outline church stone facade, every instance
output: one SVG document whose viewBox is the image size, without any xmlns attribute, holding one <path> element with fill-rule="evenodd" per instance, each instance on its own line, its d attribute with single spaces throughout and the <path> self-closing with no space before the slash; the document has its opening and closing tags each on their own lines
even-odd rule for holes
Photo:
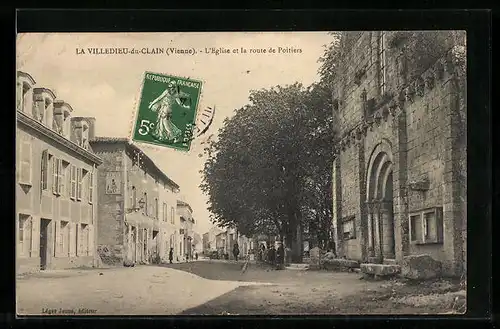
<svg viewBox="0 0 500 329">
<path fill-rule="evenodd" d="M 454 55 L 459 41 L 466 36 L 456 32 L 375 32 L 347 32 L 343 34 L 340 47 L 340 64 L 337 68 L 333 94 L 334 114 L 339 123 L 340 131 L 336 145 L 333 169 L 333 192 L 335 238 L 338 256 L 373 264 L 400 264 L 406 255 L 428 255 L 442 263 L 443 275 L 460 275 L 465 270 L 466 256 L 466 178 L 465 103 L 464 77 L 459 72 Z"/>
</svg>

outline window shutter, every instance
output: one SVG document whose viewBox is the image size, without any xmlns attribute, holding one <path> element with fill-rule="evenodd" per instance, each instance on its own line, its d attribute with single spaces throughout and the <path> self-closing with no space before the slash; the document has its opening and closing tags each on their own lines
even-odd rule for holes
<svg viewBox="0 0 500 329">
<path fill-rule="evenodd" d="M 75 243 L 74 238 L 74 224 L 70 222 L 68 226 L 68 233 L 69 239 L 68 243 L 69 247 L 68 248 L 70 257 L 74 256 L 75 252 L 75 248 L 74 243 Z"/>
<path fill-rule="evenodd" d="M 75 256 L 79 256 L 80 254 L 79 242 L 80 240 L 80 224 L 76 223 L 75 226 Z"/>
<path fill-rule="evenodd" d="M 32 218 L 32 237 L 34 237 L 32 240 L 32 256 L 38 257 L 39 255 L 39 245 L 40 239 L 38 238 L 39 234 L 39 230 L 40 230 L 39 226 L 40 224 L 40 220 L 33 220 Z"/>
<path fill-rule="evenodd" d="M 32 145 L 30 141 L 24 138 L 21 143 L 20 166 L 20 183 L 27 185 L 31 185 L 32 181 L 32 174 L 31 170 L 32 162 Z"/>
<path fill-rule="evenodd" d="M 57 194 L 60 195 L 62 194 L 64 186 L 63 175 L 63 166 L 62 159 L 58 159 L 57 164 Z"/>
<path fill-rule="evenodd" d="M 88 184 L 88 197 L 89 203 L 92 203 L 93 201 L 93 193 L 94 177 L 93 172 L 90 172 L 89 177 Z"/>
<path fill-rule="evenodd" d="M 81 225 L 79 225 L 79 234 L 78 255 L 80 256 L 84 255 L 85 250 L 84 249 L 84 227 Z"/>
<path fill-rule="evenodd" d="M 71 174 L 70 172 L 71 179 L 70 177 L 71 185 L 71 192 L 70 197 L 74 199 L 75 197 L 76 199 L 76 167 L 72 165 L 71 168 Z"/>
<path fill-rule="evenodd" d="M 81 168 L 77 168 L 77 200 L 81 200 L 82 196 L 82 170 Z"/>
<path fill-rule="evenodd" d="M 53 255 L 56 256 L 57 256 L 58 252 L 59 239 L 60 223 L 59 221 L 55 221 L 54 224 L 54 242 L 55 242 Z"/>
<path fill-rule="evenodd" d="M 49 151 L 45 150 L 42 152 L 41 161 L 41 188 L 42 190 L 46 190 L 47 189 L 48 175 L 48 152 Z"/>
<path fill-rule="evenodd" d="M 56 157 L 52 157 L 52 192 L 55 194 L 57 194 L 58 190 L 58 174 L 57 172 L 58 160 Z"/>
<path fill-rule="evenodd" d="M 88 254 L 89 256 L 93 256 L 94 252 L 94 227 L 93 225 L 89 225 L 89 233 Z"/>
<path fill-rule="evenodd" d="M 27 227 L 26 229 L 28 233 L 27 242 L 27 252 L 28 250 L 30 257 L 33 249 L 33 218 L 30 216 L 27 223 Z"/>
</svg>

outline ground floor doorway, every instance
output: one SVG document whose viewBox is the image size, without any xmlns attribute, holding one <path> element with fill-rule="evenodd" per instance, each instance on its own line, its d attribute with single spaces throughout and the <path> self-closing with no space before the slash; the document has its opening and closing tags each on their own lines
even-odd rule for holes
<svg viewBox="0 0 500 329">
<path fill-rule="evenodd" d="M 47 269 L 48 265 L 49 251 L 48 247 L 49 245 L 48 232 L 49 234 L 49 227 L 51 220 L 45 219 L 41 219 L 40 222 L 40 236 L 39 234 L 40 242 L 39 252 L 40 262 L 40 269 L 43 270 Z"/>
</svg>

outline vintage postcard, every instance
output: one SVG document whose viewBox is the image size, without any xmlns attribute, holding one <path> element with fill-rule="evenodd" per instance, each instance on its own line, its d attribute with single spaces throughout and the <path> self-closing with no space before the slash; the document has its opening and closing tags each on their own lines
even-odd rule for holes
<svg viewBox="0 0 500 329">
<path fill-rule="evenodd" d="M 16 120 L 16 295 L 18 316 L 186 315 L 385 314 L 460 314 L 466 311 L 467 258 L 466 35 L 464 31 L 335 31 L 327 32 L 79 33 L 26 33 L 17 35 Z"/>
</svg>

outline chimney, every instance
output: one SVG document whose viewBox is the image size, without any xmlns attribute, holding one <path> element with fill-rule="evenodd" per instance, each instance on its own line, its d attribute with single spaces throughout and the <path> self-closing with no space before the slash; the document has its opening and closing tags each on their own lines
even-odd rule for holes
<svg viewBox="0 0 500 329">
<path fill-rule="evenodd" d="M 95 117 L 74 117 L 74 119 L 78 119 L 80 121 L 85 121 L 88 125 L 88 138 L 89 140 L 93 140 L 95 137 L 95 127 L 96 121 Z"/>
<path fill-rule="evenodd" d="M 95 137 L 95 127 L 96 121 L 95 117 L 87 117 L 85 118 L 88 123 L 88 130 L 89 128 L 88 136 L 89 140 L 93 140 Z"/>
<path fill-rule="evenodd" d="M 40 121 L 51 129 L 53 129 L 54 111 L 53 103 L 56 97 L 54 93 L 50 89 L 44 88 L 34 88 L 33 93 L 34 91 L 34 100 L 37 102 L 38 114 L 40 116 L 44 118 Z"/>
<path fill-rule="evenodd" d="M 32 110 L 33 118 L 38 121 L 42 123 L 46 120 L 45 115 L 45 101 L 42 95 L 37 93 L 36 92 L 33 96 L 33 100 L 34 104 Z"/>
<path fill-rule="evenodd" d="M 71 120 L 71 125 L 73 134 L 71 134 L 71 140 L 81 146 L 82 146 L 83 129 L 82 120 L 81 118 L 77 117 L 72 117 Z"/>
</svg>

